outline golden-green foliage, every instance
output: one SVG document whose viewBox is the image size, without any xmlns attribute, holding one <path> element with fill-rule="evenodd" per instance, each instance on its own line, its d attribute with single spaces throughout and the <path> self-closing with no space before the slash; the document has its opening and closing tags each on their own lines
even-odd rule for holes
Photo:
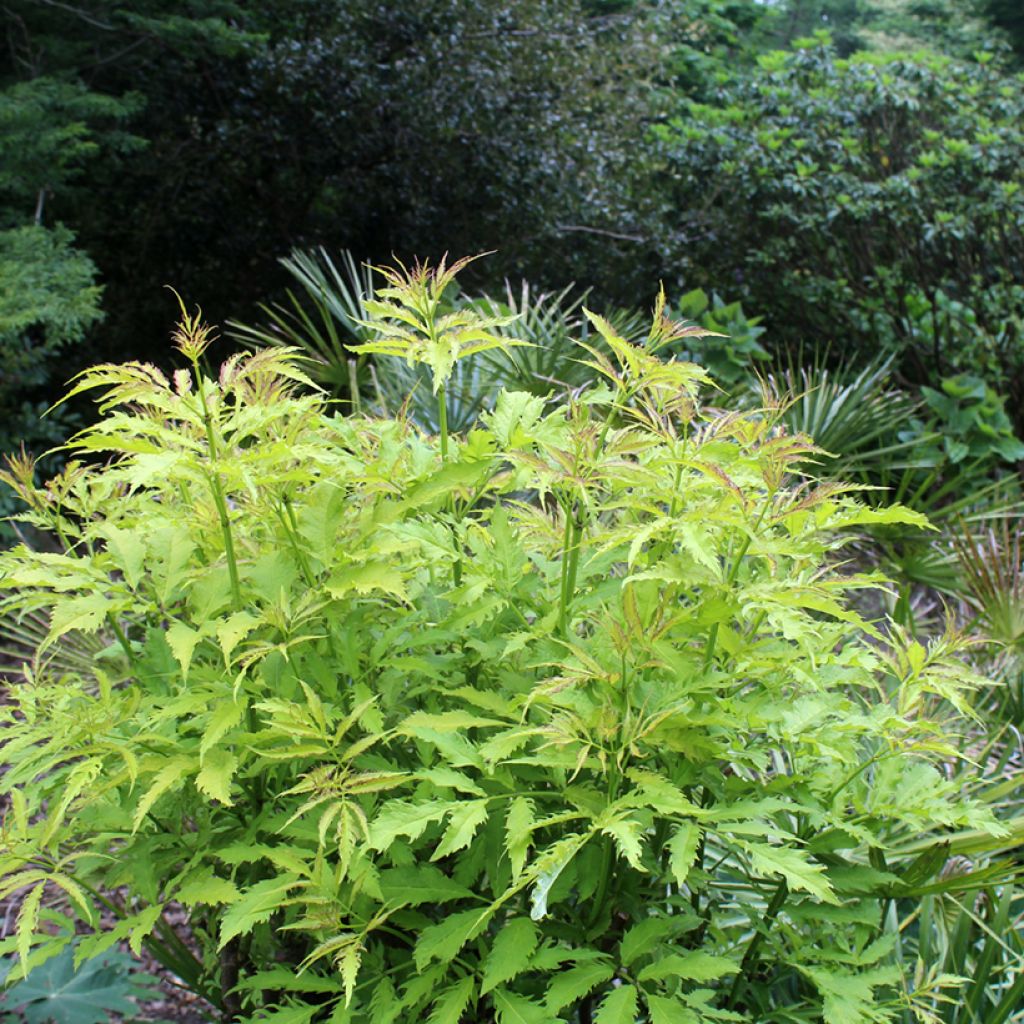
<svg viewBox="0 0 1024 1024">
<path fill-rule="evenodd" d="M 198 371 L 202 326 L 190 320 L 179 340 L 192 365 L 169 378 L 146 364 L 95 367 L 75 387 L 99 391 L 103 418 L 71 442 L 77 456 L 47 488 L 35 489 L 24 466 L 8 474 L 28 504 L 27 521 L 62 538 L 60 554 L 17 549 L 0 556 L 7 614 L 48 615 L 50 629 L 3 712 L 1 788 L 10 802 L 0 849 L 0 893 L 25 892 L 13 946 L 28 969 L 67 943 L 76 916 L 93 930 L 78 948 L 87 957 L 122 939 L 150 948 L 187 983 L 228 1013 L 250 1020 L 457 1024 L 462 1018 L 528 1024 L 565 1019 L 658 1024 L 786 1018 L 855 1024 L 892 1019 L 918 999 L 900 964 L 885 909 L 896 898 L 990 885 L 1002 868 L 942 873 L 949 852 L 993 851 L 1015 839 L 943 773 L 974 686 L 949 636 L 927 648 L 857 614 L 848 595 L 880 581 L 835 569 L 833 556 L 854 529 L 869 523 L 926 524 L 904 508 L 866 509 L 836 485 L 819 485 L 796 471 L 813 447 L 777 427 L 778 410 L 721 415 L 701 409 L 702 369 L 657 355 L 680 331 L 659 309 L 647 343 L 633 346 L 593 317 L 607 347 L 590 354 L 602 382 L 552 412 L 538 396 L 508 392 L 473 430 L 441 442 L 401 420 L 334 417 L 308 392 L 293 354 L 279 349 L 228 359 L 215 380 Z M 378 312 L 438 342 L 430 310 L 409 309 L 417 281 L 398 275 Z M 46 655 L 74 630 L 110 637 L 90 669 L 49 669 Z M 198 958 L 162 922 L 171 901 L 189 908 Z M 44 885 L 68 894 L 64 911 L 43 909 Z M 101 906 L 117 912 L 114 928 L 100 928 Z"/>
</svg>

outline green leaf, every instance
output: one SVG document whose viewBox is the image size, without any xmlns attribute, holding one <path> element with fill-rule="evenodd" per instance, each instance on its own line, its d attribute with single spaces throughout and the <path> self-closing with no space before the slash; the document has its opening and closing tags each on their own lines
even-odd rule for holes
<svg viewBox="0 0 1024 1024">
<path fill-rule="evenodd" d="M 433 865 L 419 865 L 407 867 L 387 869 L 381 872 L 379 882 L 384 902 L 410 906 L 417 906 L 425 903 L 438 904 L 459 899 L 473 898 L 472 891 L 456 882 Z"/>
<path fill-rule="evenodd" d="M 501 987 L 494 992 L 493 1000 L 497 1013 L 497 1024 L 555 1024 L 552 1015 L 541 1005 L 524 996 L 509 992 Z"/>
<path fill-rule="evenodd" d="M 460 803 L 451 813 L 448 827 L 441 841 L 431 857 L 432 862 L 463 849 L 470 844 L 481 825 L 488 820 L 488 800 L 482 799 Z"/>
<path fill-rule="evenodd" d="M 183 681 L 187 681 L 188 674 L 194 650 L 201 638 L 201 634 L 196 630 L 183 621 L 174 621 L 165 633 L 166 640 L 181 668 Z"/>
<path fill-rule="evenodd" d="M 236 756 L 227 750 L 215 749 L 208 752 L 203 767 L 196 777 L 195 782 L 197 787 L 201 792 L 227 806 L 233 805 L 230 794 L 232 780 L 238 764 Z"/>
<path fill-rule="evenodd" d="M 12 986 L 4 996 L 7 1007 L 21 1007 L 20 1019 L 28 1024 L 107 1024 L 114 1013 L 130 1017 L 137 1013 L 137 1005 L 128 997 L 139 994 L 138 987 L 129 973 L 130 962 L 126 956 L 109 953 L 75 970 L 73 951 L 69 946 L 58 956 L 35 968 L 28 978 Z"/>
<path fill-rule="evenodd" d="M 95 631 L 103 625 L 112 608 L 112 602 L 100 593 L 95 593 L 84 597 L 64 598 L 53 609 L 50 616 L 50 628 L 43 646 L 49 646 L 53 641 L 74 630 L 85 632 Z"/>
<path fill-rule="evenodd" d="M 370 848 L 377 850 L 384 850 L 400 836 L 404 836 L 412 840 L 417 839 L 429 825 L 440 820 L 460 806 L 459 801 L 435 799 L 417 803 L 398 800 L 387 802 L 381 809 L 371 824 Z"/>
<path fill-rule="evenodd" d="M 401 570 L 382 561 L 372 561 L 361 565 L 352 566 L 338 570 L 328 579 L 325 588 L 332 597 L 340 600 L 354 593 L 364 595 L 379 591 L 390 594 L 403 602 L 408 598 Z"/>
<path fill-rule="evenodd" d="M 835 904 L 839 903 L 829 883 L 823 866 L 811 864 L 802 852 L 792 847 L 774 846 L 734 839 L 735 843 L 749 853 L 754 870 L 765 875 L 782 875 L 791 889 L 805 891 L 826 903 Z"/>
<path fill-rule="evenodd" d="M 619 853 L 635 870 L 646 871 L 641 862 L 643 850 L 642 842 L 645 832 L 642 822 L 629 818 L 617 818 L 601 825 L 601 831 L 613 838 L 615 846 Z"/>
<path fill-rule="evenodd" d="M 651 1024 L 701 1024 L 702 1018 L 691 1009 L 684 1006 L 675 998 L 653 995 L 645 995 L 645 999 L 649 1009 Z"/>
<path fill-rule="evenodd" d="M 232 699 L 228 699 L 217 703 L 211 713 L 203 734 L 199 749 L 201 762 L 205 760 L 205 756 L 212 747 L 241 721 L 245 710 L 244 705 Z"/>
<path fill-rule="evenodd" d="M 530 960 L 538 944 L 538 933 L 536 927 L 531 920 L 524 918 L 514 918 L 504 926 L 494 939 L 484 964 L 484 971 L 479 994 L 484 995 L 499 985 L 512 979 L 527 969 Z"/>
<path fill-rule="evenodd" d="M 549 983 L 546 998 L 547 1008 L 553 1013 L 557 1013 L 565 1007 L 574 1004 L 614 976 L 615 967 L 603 957 L 600 961 L 585 962 L 558 973 Z"/>
<path fill-rule="evenodd" d="M 511 801 L 506 821 L 506 845 L 513 873 L 513 880 L 518 880 L 523 871 L 528 853 L 533 840 L 534 812 L 532 803 L 525 797 L 516 797 Z"/>
<path fill-rule="evenodd" d="M 623 965 L 628 965 L 655 949 L 660 943 L 683 932 L 698 926 L 699 920 L 695 914 L 675 914 L 670 917 L 650 917 L 629 928 L 624 934 L 620 943 L 620 958 Z"/>
<path fill-rule="evenodd" d="M 188 874 L 183 881 L 174 895 L 175 899 L 186 907 L 192 907 L 199 904 L 214 906 L 234 902 L 240 895 L 237 886 L 230 880 L 215 876 L 211 867 L 204 866 Z"/>
<path fill-rule="evenodd" d="M 605 998 L 594 1016 L 594 1024 L 633 1024 L 636 1019 L 638 1007 L 637 990 L 635 986 L 626 984 L 611 990 Z"/>
<path fill-rule="evenodd" d="M 589 835 L 581 835 L 571 834 L 552 845 L 538 859 L 532 869 L 536 880 L 531 897 L 531 918 L 535 921 L 543 919 L 547 914 L 547 901 L 549 892 L 561 873 L 572 860 L 589 839 Z"/>
<path fill-rule="evenodd" d="M 681 954 L 673 954 L 660 958 L 640 972 L 638 977 L 640 981 L 659 980 L 672 977 L 701 982 L 715 980 L 738 972 L 739 968 L 735 962 L 725 957 L 713 955 L 700 951 L 693 951 Z"/>
<path fill-rule="evenodd" d="M 472 997 L 474 985 L 474 979 L 472 975 L 467 975 L 441 993 L 434 1003 L 430 1015 L 427 1020 L 427 1024 L 458 1024 Z"/>
<path fill-rule="evenodd" d="M 418 970 L 423 971 L 432 960 L 438 960 L 443 964 L 451 961 L 468 941 L 479 933 L 486 924 L 490 910 L 473 909 L 451 915 L 441 922 L 423 929 L 415 945 L 414 958 Z"/>
<path fill-rule="evenodd" d="M 286 874 L 258 882 L 244 891 L 239 899 L 230 906 L 221 919 L 218 949 L 223 949 L 231 939 L 249 932 L 258 924 L 268 921 L 275 912 L 280 909 L 283 898 L 300 882 L 294 874 Z"/>
<path fill-rule="evenodd" d="M 133 833 L 138 830 L 150 810 L 162 795 L 180 782 L 196 768 L 195 764 L 190 757 L 179 756 L 169 760 L 155 776 L 149 788 L 139 802 L 133 820 Z"/>
<path fill-rule="evenodd" d="M 676 830 L 668 845 L 669 849 L 669 866 L 678 886 L 683 886 L 686 882 L 690 869 L 695 861 L 702 834 L 701 830 L 694 822 L 683 822 Z"/>
</svg>

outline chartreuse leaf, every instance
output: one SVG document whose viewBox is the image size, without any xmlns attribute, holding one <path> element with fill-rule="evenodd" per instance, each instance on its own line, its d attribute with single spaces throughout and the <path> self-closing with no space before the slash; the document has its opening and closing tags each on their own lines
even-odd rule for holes
<svg viewBox="0 0 1024 1024">
<path fill-rule="evenodd" d="M 775 846 L 735 839 L 735 843 L 749 853 L 754 871 L 768 875 L 782 875 L 791 889 L 807 892 L 826 903 L 838 904 L 838 900 L 829 883 L 823 866 L 810 863 L 803 852 L 793 847 Z"/>
<path fill-rule="evenodd" d="M 426 1024 L 458 1024 L 472 997 L 474 986 L 474 979 L 472 975 L 467 975 L 443 991 L 435 1001 Z"/>
<path fill-rule="evenodd" d="M 417 969 L 423 971 L 432 960 L 438 960 L 443 964 L 451 961 L 468 941 L 477 935 L 484 927 L 490 914 L 489 910 L 472 909 L 451 915 L 440 922 L 423 929 L 415 945 L 414 956 Z"/>
<path fill-rule="evenodd" d="M 172 623 L 165 633 L 166 640 L 181 668 L 183 681 L 187 681 L 189 671 L 195 648 L 202 638 L 200 632 L 185 622 L 179 620 Z"/>
<path fill-rule="evenodd" d="M 218 949 L 223 949 L 232 938 L 249 933 L 255 925 L 265 922 L 279 909 L 282 901 L 291 890 L 299 883 L 299 878 L 293 874 L 285 874 L 258 882 L 244 891 L 239 899 L 229 906 L 221 919 Z"/>
<path fill-rule="evenodd" d="M 679 954 L 671 954 L 658 959 L 641 971 L 638 977 L 640 981 L 658 980 L 673 977 L 700 982 L 715 980 L 736 973 L 739 969 L 735 962 L 727 958 L 697 950 Z"/>
<path fill-rule="evenodd" d="M 227 806 L 233 805 L 230 793 L 232 779 L 237 768 L 237 758 L 229 750 L 215 749 L 208 752 L 202 768 L 195 779 L 196 786 L 201 792 Z"/>
<path fill-rule="evenodd" d="M 149 788 L 140 800 L 135 812 L 133 823 L 133 832 L 137 831 L 151 809 L 163 794 L 179 783 L 196 767 L 191 758 L 183 756 L 179 756 L 170 759 L 156 774 Z"/>
<path fill-rule="evenodd" d="M 366 595 L 378 591 L 392 595 L 400 600 L 406 600 L 406 590 L 401 571 L 396 567 L 382 561 L 372 561 L 359 565 L 354 565 L 335 571 L 326 584 L 327 591 L 334 599 L 343 599 L 351 594 Z"/>
<path fill-rule="evenodd" d="M 549 983 L 546 998 L 547 1008 L 554 1013 L 560 1012 L 563 1008 L 574 1004 L 598 987 L 611 979 L 615 972 L 615 967 L 605 958 L 593 961 L 581 963 L 568 969 L 560 971 Z"/>
<path fill-rule="evenodd" d="M 448 828 L 430 860 L 437 860 L 463 849 L 470 844 L 479 828 L 488 819 L 488 800 L 482 799 L 460 803 L 450 814 Z"/>
<path fill-rule="evenodd" d="M 669 866 L 677 884 L 681 886 L 685 884 L 690 870 L 695 860 L 702 833 L 700 828 L 694 822 L 684 822 L 678 826 L 669 843 Z"/>
<path fill-rule="evenodd" d="M 45 891 L 45 882 L 40 882 L 25 895 L 19 908 L 16 925 L 17 948 L 21 969 L 26 973 L 32 943 L 39 920 L 40 908 L 41 901 Z"/>
<path fill-rule="evenodd" d="M 492 996 L 497 1013 L 498 1024 L 554 1024 L 553 1015 L 542 1005 L 524 996 L 510 992 L 503 988 L 498 988 Z"/>
<path fill-rule="evenodd" d="M 533 841 L 534 812 L 532 803 L 524 797 L 516 797 L 511 801 L 506 821 L 506 845 L 513 872 L 513 879 L 517 880 L 523 871 L 528 853 Z"/>
<path fill-rule="evenodd" d="M 537 947 L 539 939 L 537 929 L 531 920 L 524 918 L 514 918 L 503 926 L 494 939 L 484 964 L 484 970 L 480 991 L 484 995 L 499 985 L 512 979 L 527 969 L 531 958 Z"/>
<path fill-rule="evenodd" d="M 211 867 L 203 866 L 189 873 L 182 882 L 175 894 L 175 899 L 186 907 L 191 907 L 201 904 L 212 906 L 234 902 L 241 895 L 235 883 L 225 878 L 215 876 Z"/>
<path fill-rule="evenodd" d="M 471 890 L 459 884 L 433 865 L 418 865 L 407 867 L 387 869 L 381 872 L 379 880 L 380 889 L 385 902 L 411 906 L 426 904 L 439 904 L 459 899 L 471 898 L 473 894 Z"/>
<path fill-rule="evenodd" d="M 611 990 L 605 997 L 594 1016 L 594 1024 L 633 1024 L 637 1017 L 638 1005 L 638 994 L 635 985 L 625 984 Z"/>
<path fill-rule="evenodd" d="M 384 805 L 371 824 L 370 847 L 377 850 L 384 850 L 400 836 L 404 836 L 410 839 L 417 839 L 430 824 L 440 821 L 446 815 L 460 806 L 458 801 L 434 799 L 418 803 L 399 800 L 391 801 Z"/>
<path fill-rule="evenodd" d="M 828 970 L 823 968 L 803 968 L 804 972 L 815 984 L 823 998 L 823 1017 L 826 1024 L 872 1024 L 879 1019 L 875 1004 L 875 989 L 880 986 L 888 986 L 898 981 L 901 975 L 899 969 L 894 965 L 857 973 L 848 973 Z"/>
<path fill-rule="evenodd" d="M 650 994 L 645 996 L 649 1012 L 651 1024 L 701 1024 L 702 1018 L 691 1009 L 685 1006 L 674 998 Z"/>
</svg>

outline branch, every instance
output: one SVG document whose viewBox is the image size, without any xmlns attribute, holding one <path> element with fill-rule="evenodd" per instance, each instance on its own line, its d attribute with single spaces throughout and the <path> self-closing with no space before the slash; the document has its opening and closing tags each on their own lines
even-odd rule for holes
<svg viewBox="0 0 1024 1024">
<path fill-rule="evenodd" d="M 593 234 L 597 235 L 625 241 L 630 241 L 638 243 L 647 243 L 647 238 L 643 236 L 618 232 L 581 225 L 572 225 L 556 224 L 555 229 L 561 232 L 576 232 Z"/>
</svg>

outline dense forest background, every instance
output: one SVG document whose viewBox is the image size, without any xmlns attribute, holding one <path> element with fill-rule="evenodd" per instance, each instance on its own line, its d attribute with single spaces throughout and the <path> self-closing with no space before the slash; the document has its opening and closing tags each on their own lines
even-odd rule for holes
<svg viewBox="0 0 1024 1024">
<path fill-rule="evenodd" d="M 482 289 L 525 278 L 538 288 L 585 285 L 595 307 L 647 305 L 652 281 L 663 280 L 671 298 L 700 287 L 762 319 L 759 352 L 836 352 L 866 360 L 891 354 L 903 384 L 936 385 L 950 374 L 971 373 L 1020 420 L 1024 402 L 1024 193 L 1021 189 L 1024 160 L 1024 14 L 1017 0 L 306 0 L 198 0 L 172 5 L 155 0 L 6 0 L 0 86 L 0 449 L 23 440 L 39 451 L 67 431 L 66 419 L 37 420 L 74 370 L 102 358 L 162 359 L 177 306 L 170 284 L 215 322 L 259 319 L 258 304 L 279 298 L 289 278 L 278 260 L 294 248 L 348 249 L 360 260 L 498 251 L 471 269 L 467 287 Z"/>
</svg>

